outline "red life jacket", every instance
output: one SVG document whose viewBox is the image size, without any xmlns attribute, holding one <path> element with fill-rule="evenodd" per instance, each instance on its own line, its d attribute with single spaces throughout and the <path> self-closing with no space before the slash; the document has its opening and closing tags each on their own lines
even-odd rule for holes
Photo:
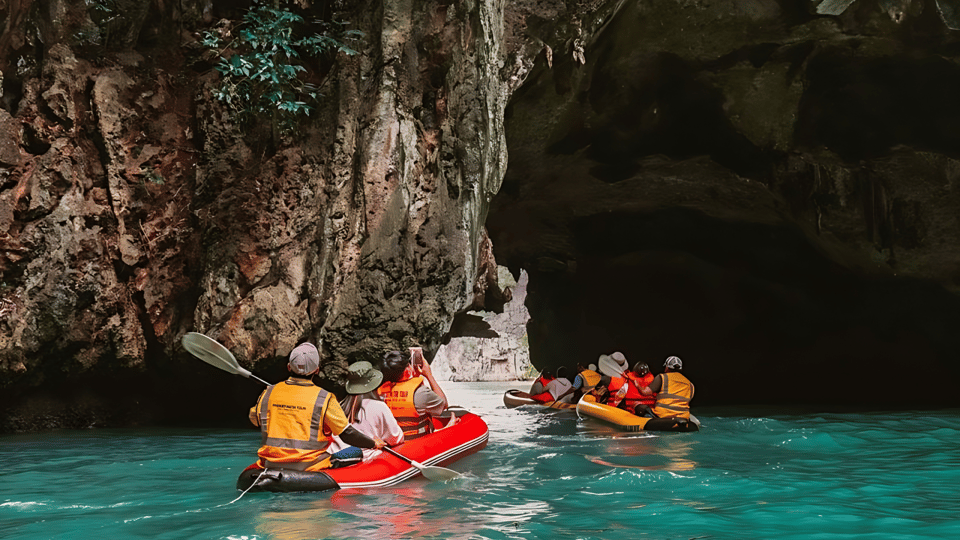
<svg viewBox="0 0 960 540">
<path fill-rule="evenodd" d="M 626 407 L 632 410 L 637 404 L 642 404 L 650 406 L 656 404 L 656 395 L 645 396 L 638 389 L 642 387 L 647 386 L 653 381 L 654 377 L 650 372 L 640 377 L 629 371 L 624 373 L 624 377 L 612 377 L 609 386 L 610 396 L 608 399 L 608 405 L 614 406 L 618 406 L 619 404 L 616 394 L 625 383 L 627 386 L 627 392 L 624 399 Z"/>
</svg>

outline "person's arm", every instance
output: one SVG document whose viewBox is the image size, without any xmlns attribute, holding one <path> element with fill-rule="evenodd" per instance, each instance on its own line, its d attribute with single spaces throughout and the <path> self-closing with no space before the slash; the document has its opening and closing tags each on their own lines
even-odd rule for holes
<svg viewBox="0 0 960 540">
<path fill-rule="evenodd" d="M 350 425 L 339 403 L 330 395 L 327 401 L 327 408 L 323 421 L 326 428 L 334 435 L 339 436 L 341 440 L 347 444 L 361 448 L 374 449 L 380 449 L 386 444 L 378 438 L 371 438 Z"/>
<path fill-rule="evenodd" d="M 378 438 L 377 439 L 371 438 L 361 432 L 351 425 L 348 426 L 338 435 L 343 442 L 349 445 L 369 449 L 382 449 L 385 445 L 384 441 Z"/>
<path fill-rule="evenodd" d="M 416 355 L 418 356 L 420 361 L 414 360 L 414 364 L 422 375 L 426 378 L 431 388 L 443 401 L 443 409 L 450 407 L 447 398 L 432 374 L 432 369 L 422 356 L 422 352 L 417 351 Z"/>
<path fill-rule="evenodd" d="M 404 443 L 404 434 L 402 429 L 393 415 L 389 407 L 385 403 L 377 401 L 375 406 L 378 407 L 377 424 L 380 437 L 390 446 L 396 446 Z"/>
<path fill-rule="evenodd" d="M 266 392 L 264 390 L 259 397 L 255 406 L 251 407 L 249 413 L 248 417 L 251 423 L 255 426 L 260 427 L 259 414 L 259 409 L 262 404 L 263 397 Z"/>
<path fill-rule="evenodd" d="M 643 395 L 648 396 L 653 395 L 660 392 L 662 385 L 662 378 L 660 375 L 656 375 L 651 383 L 648 387 L 644 387 L 638 388 Z"/>
</svg>

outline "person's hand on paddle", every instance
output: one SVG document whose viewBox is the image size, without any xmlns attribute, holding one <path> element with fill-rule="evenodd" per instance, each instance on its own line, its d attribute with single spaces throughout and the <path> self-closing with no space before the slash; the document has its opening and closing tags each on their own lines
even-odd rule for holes
<svg viewBox="0 0 960 540">
<path fill-rule="evenodd" d="M 380 450 L 387 446 L 386 442 L 379 438 L 375 437 L 374 439 L 375 447 L 376 450 Z"/>
</svg>

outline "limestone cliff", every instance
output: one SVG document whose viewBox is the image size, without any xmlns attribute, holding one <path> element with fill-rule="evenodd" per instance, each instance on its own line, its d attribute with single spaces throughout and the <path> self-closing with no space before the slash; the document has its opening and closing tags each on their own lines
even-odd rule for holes
<svg viewBox="0 0 960 540">
<path fill-rule="evenodd" d="M 172 390 L 204 400 L 249 400 L 256 388 L 245 388 L 241 397 L 201 381 L 219 375 L 191 359 L 178 343 L 185 331 L 201 331 L 224 342 L 244 365 L 281 377 L 284 356 L 300 340 L 322 343 L 325 380 L 338 381 L 348 361 L 377 358 L 386 350 L 418 343 L 435 352 L 457 313 L 499 295 L 491 251 L 484 248 L 486 211 L 502 180 L 507 160 L 502 120 L 512 71 L 505 64 L 503 3 L 427 1 L 290 4 L 311 16 L 346 22 L 363 34 L 359 54 L 315 67 L 324 98 L 315 114 L 292 135 L 280 135 L 268 125 L 245 127 L 210 92 L 218 76 L 206 51 L 198 45 L 199 32 L 239 13 L 234 3 L 204 1 L 169 3 L 132 0 L 110 4 L 55 1 L 3 3 L 4 36 L 0 56 L 4 80 L 0 167 L 0 380 L 8 429 L 177 417 L 179 404 L 160 401 Z M 114 17 L 96 16 L 111 7 Z"/>
<path fill-rule="evenodd" d="M 535 371 L 531 364 L 526 332 L 526 326 L 530 317 L 525 305 L 528 276 L 524 270 L 516 280 L 505 267 L 500 267 L 498 283 L 510 292 L 510 299 L 505 304 L 501 313 L 487 312 L 469 312 L 458 320 L 470 317 L 469 321 L 461 324 L 471 324 L 481 327 L 474 331 L 468 329 L 458 332 L 464 337 L 455 337 L 439 348 L 432 364 L 433 372 L 438 380 L 467 381 L 509 381 L 527 378 Z"/>
</svg>

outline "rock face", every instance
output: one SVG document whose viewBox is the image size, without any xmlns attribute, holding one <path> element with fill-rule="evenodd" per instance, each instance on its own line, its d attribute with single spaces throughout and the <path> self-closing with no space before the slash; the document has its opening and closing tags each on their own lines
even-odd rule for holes
<svg viewBox="0 0 960 540">
<path fill-rule="evenodd" d="M 475 332 L 489 337 L 466 336 L 453 338 L 439 349 L 432 363 L 433 372 L 438 380 L 467 381 L 509 381 L 528 378 L 533 370 L 530 360 L 526 331 L 529 314 L 525 304 L 528 275 L 523 270 L 516 281 L 505 267 L 500 267 L 498 283 L 510 291 L 512 298 L 504 305 L 502 313 L 484 312 L 467 314 L 475 316 L 477 326 L 483 325 L 482 331 Z M 457 334 L 470 333 L 464 330 Z"/>
<path fill-rule="evenodd" d="M 530 352 L 538 368 L 619 349 L 654 366 L 668 353 L 684 356 L 704 402 L 824 402 L 831 384 L 809 385 L 825 375 L 859 381 L 840 401 L 886 403 L 891 374 L 920 359 L 936 381 L 910 405 L 954 403 L 960 278 L 958 207 L 960 80 L 956 11 L 947 0 L 861 2 L 513 0 L 294 3 L 312 17 L 348 22 L 364 34 L 358 55 L 311 63 L 309 76 L 325 96 L 319 107 L 294 135 L 282 136 L 267 122 L 246 128 L 212 95 L 218 76 L 197 34 L 244 13 L 232 3 L 215 0 L 84 2 L 0 2 L 0 396 L 0 430 L 118 424 L 142 421 L 210 421 L 240 417 L 260 389 L 254 384 L 218 384 L 224 376 L 190 358 L 178 344 L 185 331 L 201 331 L 224 342 L 245 366 L 274 381 L 284 376 L 284 356 L 300 340 L 322 344 L 324 383 L 338 382 L 347 363 L 419 343 L 432 357 L 466 311 L 497 310 L 508 301 L 496 279 L 497 262 L 529 271 Z"/>
<path fill-rule="evenodd" d="M 378 358 L 384 351 L 417 343 L 435 352 L 457 313 L 499 295 L 484 224 L 490 201 L 499 188 L 507 164 L 503 119 L 510 73 L 504 68 L 503 3 L 435 1 L 305 7 L 309 16 L 348 21 L 364 35 L 360 54 L 317 68 L 326 79 L 322 105 L 294 136 L 280 136 L 268 125 L 244 128 L 211 94 L 217 75 L 194 34 L 221 16 L 239 16 L 235 7 L 217 2 L 156 3 L 136 0 L 122 3 L 119 22 L 96 17 L 85 3 L 51 2 L 48 10 L 31 11 L 29 2 L 0 6 L 7 26 L 0 48 L 5 93 L 0 144 L 0 266 L 0 387 L 3 393 L 3 429 L 114 423 L 119 408 L 135 419 L 217 418 L 213 410 L 248 405 L 259 389 L 225 390 L 203 379 L 223 376 L 190 358 L 178 343 L 185 331 L 205 332 L 230 348 L 241 363 L 274 379 L 283 377 L 286 353 L 301 340 L 321 343 L 325 361 L 321 379 L 336 383 L 349 361 Z M 197 398 L 191 412 L 165 398 L 172 389 Z M 82 401 L 86 414 L 65 413 Z"/>
<path fill-rule="evenodd" d="M 505 113 L 511 165 L 487 222 L 499 263 L 529 270 L 530 349 L 537 367 L 593 358 L 618 349 L 658 370 L 666 355 L 680 355 L 698 388 L 699 403 L 746 402 L 892 406 L 890 384 L 917 362 L 938 380 L 910 398 L 910 406 L 957 405 L 952 388 L 959 381 L 960 265 L 960 100 L 960 36 L 940 2 L 833 2 L 818 14 L 819 2 L 654 0 L 605 4 L 563 39 L 546 39 L 547 48 Z M 851 381 L 840 390 L 830 381 Z"/>
</svg>

